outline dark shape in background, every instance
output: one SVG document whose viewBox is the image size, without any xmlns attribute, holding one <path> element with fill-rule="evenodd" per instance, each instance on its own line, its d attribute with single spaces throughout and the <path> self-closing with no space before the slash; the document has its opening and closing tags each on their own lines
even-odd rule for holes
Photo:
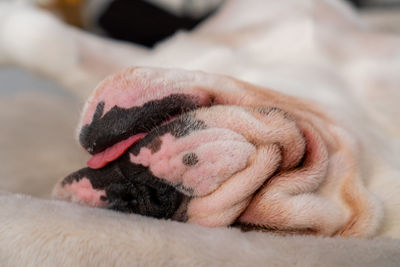
<svg viewBox="0 0 400 267">
<path fill-rule="evenodd" d="M 145 1 L 120 0 L 116 0 L 111 3 L 103 14 L 98 18 L 98 22 L 101 28 L 111 37 L 117 39 L 124 40 L 144 45 L 150 47 L 181 29 L 190 30 L 197 26 L 201 22 L 210 16 L 215 10 L 212 11 L 198 18 L 194 18 L 190 16 L 180 16 L 172 14 L 166 10 Z"/>
</svg>

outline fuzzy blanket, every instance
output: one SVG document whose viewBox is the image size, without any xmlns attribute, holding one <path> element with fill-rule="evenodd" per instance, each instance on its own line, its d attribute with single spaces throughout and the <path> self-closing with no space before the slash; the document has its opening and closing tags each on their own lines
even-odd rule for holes
<svg viewBox="0 0 400 267">
<path fill-rule="evenodd" d="M 400 240 L 391 238 L 400 238 L 400 200 L 398 196 L 400 189 L 400 128 L 400 114 L 397 104 L 399 98 L 400 40 L 398 36 L 373 32 L 345 3 L 334 1 L 237 1 L 228 1 L 222 10 L 193 33 L 180 33 L 151 51 L 119 43 L 96 43 L 96 37 L 85 36 L 25 6 L 9 6 L 0 1 L 0 63 L 15 64 L 53 79 L 73 91 L 65 92 L 30 88 L 30 92 L 2 93 L 0 99 L 0 121 L 3 126 L 0 132 L 0 188 L 7 191 L 0 192 L 0 261 L 2 266 L 198 266 L 253 266 L 260 265 L 283 266 L 400 266 Z M 132 64 L 193 69 L 225 74 L 296 96 L 304 96 L 306 90 L 309 98 L 341 108 L 357 119 L 352 126 L 368 133 L 367 138 L 374 152 L 373 165 L 365 169 L 370 178 L 366 183 L 371 191 L 383 201 L 385 210 L 384 222 L 376 238 L 368 239 L 325 238 L 310 236 L 282 236 L 260 232 L 243 232 L 234 228 L 209 228 L 92 208 L 55 200 L 45 200 L 58 179 L 79 168 L 88 157 L 74 143 L 72 136 L 81 102 L 105 75 Z M 107 62 L 85 61 L 93 56 L 90 51 L 107 51 Z M 84 49 L 87 57 L 76 56 L 77 47 Z M 84 42 L 87 46 L 74 46 L 73 39 Z M 48 37 L 48 32 L 54 31 L 60 35 Z M 39 44 L 51 44 L 43 50 Z M 370 120 L 377 126 L 368 128 Z M 59 57 L 58 48 L 63 52 L 63 57 Z"/>
<path fill-rule="evenodd" d="M 284 237 L 272 234 L 251 232 L 243 233 L 236 229 L 217 228 L 213 229 L 169 221 L 160 221 L 141 216 L 120 214 L 110 211 L 78 206 L 67 202 L 41 200 L 21 195 L 13 195 L 2 192 L 0 198 L 0 215 L 2 219 L 0 227 L 0 260 L 3 266 L 266 266 L 348 266 L 397 266 L 400 262 L 400 241 L 386 238 L 359 239 L 328 238 L 304 236 L 288 236 Z"/>
</svg>

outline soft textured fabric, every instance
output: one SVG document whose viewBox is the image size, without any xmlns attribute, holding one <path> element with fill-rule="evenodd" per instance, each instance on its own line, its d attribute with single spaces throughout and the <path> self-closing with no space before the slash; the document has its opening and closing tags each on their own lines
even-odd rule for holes
<svg viewBox="0 0 400 267">
<path fill-rule="evenodd" d="M 217 228 L 213 229 L 169 221 L 161 221 L 135 215 L 120 214 L 110 211 L 80 206 L 65 202 L 40 200 L 25 196 L 2 193 L 0 197 L 0 215 L 2 219 L 0 226 L 0 260 L 3 266 L 197 266 L 319 266 L 398 266 L 400 262 L 400 241 L 386 238 L 360 239 L 327 238 L 304 236 L 277 236 L 272 234 L 251 232 L 243 233 L 236 229 Z"/>
</svg>

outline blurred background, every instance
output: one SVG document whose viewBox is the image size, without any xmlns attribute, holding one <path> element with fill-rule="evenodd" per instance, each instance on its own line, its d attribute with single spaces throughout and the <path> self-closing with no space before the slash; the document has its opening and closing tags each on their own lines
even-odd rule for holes
<svg viewBox="0 0 400 267">
<path fill-rule="evenodd" d="M 190 30 L 214 13 L 227 0 L 34 0 L 42 7 L 57 14 L 65 21 L 71 24 L 99 34 L 107 35 L 113 38 L 129 41 L 151 47 L 156 43 L 169 36 L 180 29 Z M 337 0 L 340 1 L 346 1 L 359 10 L 362 16 L 369 22 L 381 30 L 399 32 L 400 30 L 400 0 Z M 143 25 L 146 25 L 146 30 L 143 30 Z"/>
<path fill-rule="evenodd" d="M 52 185 L 71 171 L 80 168 L 87 159 L 87 156 L 74 141 L 74 129 L 78 119 L 82 103 L 75 95 L 54 83 L 12 66 L 0 66 L 0 189 L 43 197 L 49 197 Z M 151 47 L 181 29 L 190 30 L 213 14 L 223 4 L 224 0 L 31 0 L 37 5 L 55 14 L 68 23 L 75 26 L 94 33 Z M 393 34 L 400 34 L 400 0 L 353 0 L 349 3 L 359 10 L 362 17 L 376 30 Z"/>
</svg>

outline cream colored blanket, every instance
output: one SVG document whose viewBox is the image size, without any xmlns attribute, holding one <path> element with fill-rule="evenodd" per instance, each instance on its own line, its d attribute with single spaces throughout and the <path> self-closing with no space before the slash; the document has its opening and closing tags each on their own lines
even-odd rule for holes
<svg viewBox="0 0 400 267">
<path fill-rule="evenodd" d="M 355 239 L 327 238 L 304 236 L 290 236 L 284 237 L 270 234 L 253 232 L 243 233 L 236 229 L 216 228 L 212 229 L 168 221 L 160 221 L 140 216 L 120 214 L 109 211 L 77 206 L 70 203 L 40 200 L 25 196 L 2 193 L 0 197 L 0 215 L 2 219 L 0 230 L 0 260 L 3 266 L 398 266 L 400 259 L 399 253 L 400 241 L 382 238 L 368 239 Z"/>
</svg>

